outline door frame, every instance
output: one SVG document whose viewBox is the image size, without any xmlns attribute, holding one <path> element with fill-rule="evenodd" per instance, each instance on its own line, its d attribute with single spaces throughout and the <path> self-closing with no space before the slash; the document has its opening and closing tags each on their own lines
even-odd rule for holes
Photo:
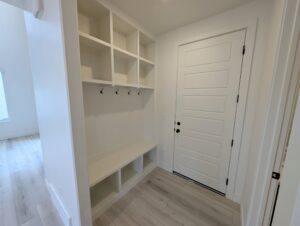
<svg viewBox="0 0 300 226">
<path fill-rule="evenodd" d="M 244 167 L 243 172 L 246 171 L 247 152 L 241 152 L 241 150 L 246 150 L 250 143 L 251 131 L 244 132 L 246 107 L 248 98 L 248 93 L 250 82 L 251 73 L 253 56 L 255 44 L 255 41 L 258 18 L 252 19 L 246 22 L 242 22 L 232 26 L 222 28 L 222 29 L 209 33 L 201 35 L 192 39 L 187 40 L 176 43 L 177 49 L 177 72 L 176 93 L 177 93 L 179 70 L 179 50 L 180 46 L 207 39 L 242 30 L 246 31 L 245 43 L 246 51 L 243 58 L 239 91 L 239 102 L 237 106 L 233 137 L 234 141 L 234 144 L 231 151 L 228 173 L 228 183 L 225 196 L 229 199 L 239 203 L 241 198 L 241 194 L 236 194 L 235 190 L 237 186 L 242 186 L 237 183 L 237 181 L 243 181 L 243 179 L 238 179 L 238 177 L 244 177 L 243 174 L 238 175 L 238 170 L 240 167 Z M 173 135 L 173 159 L 172 170 L 174 170 L 175 141 L 175 132 Z M 174 111 L 176 120 L 177 95 L 175 100 L 176 102 Z"/>
<path fill-rule="evenodd" d="M 276 50 L 276 57 L 273 72 L 272 87 L 270 93 L 267 120 L 262 147 L 263 152 L 259 155 L 258 171 L 256 175 L 254 186 L 251 196 L 250 205 L 247 214 L 247 219 L 243 219 L 242 224 L 247 225 L 256 226 L 264 224 L 263 223 L 272 173 L 275 161 L 275 157 L 277 152 L 277 146 L 279 141 L 281 125 L 283 120 L 288 87 L 290 81 L 296 49 L 297 39 L 297 33 L 300 29 L 300 0 L 284 0 L 283 5 L 283 10 L 281 19 L 279 38 Z"/>
<path fill-rule="evenodd" d="M 292 68 L 290 73 L 292 74 L 287 77 L 288 81 L 287 95 L 282 97 L 286 97 L 284 103 L 284 112 L 281 121 L 280 134 L 277 141 L 275 157 L 273 165 L 273 172 L 280 172 L 282 163 L 284 162 L 284 150 L 287 139 L 289 135 L 289 131 L 291 124 L 291 120 L 296 107 L 298 97 L 296 97 L 298 93 L 298 89 L 300 85 L 300 74 L 294 70 L 299 66 L 300 62 L 296 61 L 300 59 L 300 24 L 298 29 L 295 33 L 297 36 L 295 50 L 295 55 L 290 59 Z M 264 210 L 264 214 L 263 225 L 268 226 L 272 216 L 272 212 L 275 207 L 274 205 L 275 197 L 276 199 L 277 188 L 280 183 L 278 180 L 273 180 L 269 178 L 268 193 L 267 195 L 266 206 Z M 299 19 L 300 17 L 300 10 L 299 12 Z"/>
</svg>

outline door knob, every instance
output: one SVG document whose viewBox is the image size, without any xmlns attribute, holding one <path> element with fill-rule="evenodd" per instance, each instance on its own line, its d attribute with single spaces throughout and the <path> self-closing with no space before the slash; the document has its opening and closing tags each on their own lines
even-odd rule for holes
<svg viewBox="0 0 300 226">
<path fill-rule="evenodd" d="M 180 129 L 176 129 L 176 133 L 180 133 Z"/>
</svg>

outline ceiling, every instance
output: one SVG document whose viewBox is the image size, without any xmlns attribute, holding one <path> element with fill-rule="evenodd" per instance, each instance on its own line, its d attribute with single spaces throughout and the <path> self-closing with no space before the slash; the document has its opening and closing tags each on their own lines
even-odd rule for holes
<svg viewBox="0 0 300 226">
<path fill-rule="evenodd" d="M 227 10 L 253 0 L 109 0 L 118 7 L 125 13 L 129 15 L 150 31 L 157 35 L 165 32 L 179 27 L 208 17 L 223 12 Z"/>
</svg>

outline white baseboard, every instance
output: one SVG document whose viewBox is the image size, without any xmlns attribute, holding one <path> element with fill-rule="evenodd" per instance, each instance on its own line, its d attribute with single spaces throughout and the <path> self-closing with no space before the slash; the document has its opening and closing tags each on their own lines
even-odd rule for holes
<svg viewBox="0 0 300 226">
<path fill-rule="evenodd" d="M 53 185 L 46 180 L 48 179 L 45 179 L 45 182 L 46 186 L 51 198 L 51 200 L 54 206 L 59 214 L 60 217 L 62 221 L 65 226 L 72 226 L 72 223 L 71 218 L 67 211 L 66 210 L 62 201 Z"/>
<path fill-rule="evenodd" d="M 245 222 L 244 211 L 242 202 L 241 201 L 240 208 L 240 216 L 241 226 L 245 226 Z"/>
</svg>

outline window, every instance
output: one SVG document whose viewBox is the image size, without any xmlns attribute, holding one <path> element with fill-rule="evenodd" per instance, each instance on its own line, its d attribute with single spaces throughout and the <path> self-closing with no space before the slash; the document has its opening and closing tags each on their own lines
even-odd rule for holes
<svg viewBox="0 0 300 226">
<path fill-rule="evenodd" d="M 4 90 L 4 86 L 3 81 L 2 74 L 0 71 L 0 121 L 3 120 L 8 119 L 8 115 L 6 99 Z"/>
</svg>

